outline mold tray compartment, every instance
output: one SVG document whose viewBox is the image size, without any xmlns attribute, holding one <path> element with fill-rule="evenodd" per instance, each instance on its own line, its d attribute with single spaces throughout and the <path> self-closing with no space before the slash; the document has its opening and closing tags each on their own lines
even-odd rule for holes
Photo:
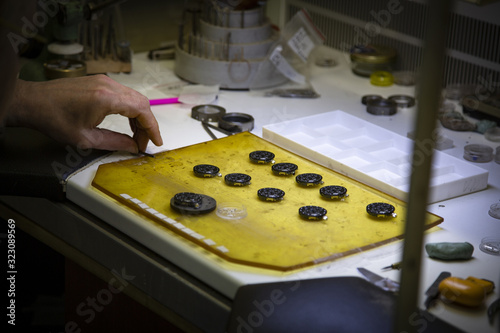
<svg viewBox="0 0 500 333">
<path fill-rule="evenodd" d="M 312 116 L 305 117 L 263 127 L 263 138 L 295 153 L 382 191 L 402 200 L 406 200 L 409 190 L 412 158 L 413 141 L 409 139 L 342 111 L 338 110 Z M 468 162 L 449 155 L 440 151 L 434 150 L 433 168 L 430 183 L 429 203 L 433 203 L 485 189 L 488 182 L 488 171 L 474 165 Z M 306 136 L 308 140 L 295 140 Z"/>
</svg>

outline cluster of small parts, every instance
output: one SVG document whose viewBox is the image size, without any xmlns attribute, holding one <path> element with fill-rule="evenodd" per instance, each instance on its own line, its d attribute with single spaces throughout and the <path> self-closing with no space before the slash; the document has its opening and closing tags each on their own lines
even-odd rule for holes
<svg viewBox="0 0 500 333">
<path fill-rule="evenodd" d="M 157 218 L 171 225 L 176 228 L 180 231 L 186 234 L 195 239 L 202 241 L 209 246 L 213 246 L 218 245 L 211 239 L 207 238 L 203 235 L 199 234 L 173 219 L 168 217 L 152 208 L 147 205 L 140 200 L 129 195 L 124 193 L 125 194 L 119 194 L 122 198 L 129 201 L 146 212 L 153 215 Z M 192 205 L 196 205 L 197 198 L 195 196 L 187 195 L 187 200 L 191 202 Z M 221 245 L 216 247 L 220 252 L 224 253 L 230 252 L 225 246 Z"/>
<path fill-rule="evenodd" d="M 271 152 L 265 151 L 255 151 L 249 154 L 250 161 L 253 163 L 267 165 L 272 164 L 271 171 L 278 176 L 294 176 L 298 168 L 297 164 L 289 163 L 275 163 L 274 159 L 275 155 Z M 386 203 L 373 203 L 368 205 L 366 209 L 368 214 L 379 218 L 396 217 L 394 206 Z M 303 219 L 315 221 L 323 220 L 327 219 L 327 210 L 318 206 L 304 206 L 299 208 L 299 214 Z M 337 185 L 322 186 L 319 191 L 322 198 L 333 200 L 342 200 L 349 196 L 345 187 Z M 268 187 L 259 189 L 256 194 L 261 201 L 278 202 L 284 199 L 285 192 L 277 188 Z M 295 180 L 299 186 L 307 187 L 318 186 L 323 184 L 322 176 L 314 173 L 306 173 L 295 176 Z M 206 178 L 221 177 L 220 169 L 216 166 L 205 164 L 201 164 L 193 168 L 194 173 L 197 177 Z M 241 173 L 229 173 L 224 178 L 225 183 L 230 186 L 246 186 L 251 184 L 251 176 Z M 190 210 L 199 209 L 201 202 L 201 198 L 196 206 L 192 206 Z M 189 199 L 183 206 L 189 205 Z M 183 211 L 185 214 L 190 212 Z"/>
</svg>

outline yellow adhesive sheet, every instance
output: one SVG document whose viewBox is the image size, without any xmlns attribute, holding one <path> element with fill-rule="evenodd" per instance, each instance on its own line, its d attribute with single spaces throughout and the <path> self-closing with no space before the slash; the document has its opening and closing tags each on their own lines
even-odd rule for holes
<svg viewBox="0 0 500 333">
<path fill-rule="evenodd" d="M 401 238 L 403 234 L 406 215 L 406 206 L 404 202 L 301 157 L 268 142 L 250 133 L 246 132 L 224 138 L 157 154 L 155 158 L 143 157 L 101 165 L 93 181 L 93 186 L 144 217 L 146 223 L 154 223 L 160 232 L 175 233 L 230 262 L 281 271 L 288 271 L 328 261 L 379 246 Z M 207 195 L 215 199 L 219 208 L 226 203 L 234 203 L 246 206 L 247 216 L 240 219 L 226 219 L 218 216 L 215 211 L 200 215 L 182 215 L 170 207 L 170 199 L 179 192 L 190 192 Z M 271 164 L 257 164 L 250 161 L 249 154 L 257 150 L 265 150 L 274 153 L 276 163 L 287 162 L 296 164 L 299 168 L 294 176 L 279 176 L 272 173 Z M 367 214 L 365 206 L 375 202 L 385 202 L 394 206 L 397 217 L 379 218 Z M 327 220 L 311 221 L 301 218 L 298 213 L 299 208 L 308 205 L 320 206 L 327 210 Z M 338 185 L 346 187 L 349 196 L 343 199 L 326 199 L 320 196 L 319 189 L 327 185 Z M 266 202 L 258 198 L 257 191 L 265 187 L 279 188 L 285 192 L 284 200 L 277 202 Z M 196 177 L 192 168 L 200 163 L 218 166 L 223 177 L 205 178 Z M 301 173 L 316 173 L 322 175 L 324 184 L 305 187 L 296 184 L 295 176 Z M 243 173 L 251 176 L 251 184 L 246 186 L 230 186 L 225 183 L 223 176 L 230 173 Z M 439 216 L 427 212 L 425 224 L 429 228 L 443 222 Z"/>
</svg>

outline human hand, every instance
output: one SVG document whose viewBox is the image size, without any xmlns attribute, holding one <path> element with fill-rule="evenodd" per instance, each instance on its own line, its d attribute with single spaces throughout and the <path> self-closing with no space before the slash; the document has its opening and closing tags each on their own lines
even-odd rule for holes
<svg viewBox="0 0 500 333">
<path fill-rule="evenodd" d="M 82 149 L 87 149 L 91 148 L 109 150 L 120 150 L 137 153 L 146 149 L 149 139 L 157 146 L 163 145 L 157 121 L 151 111 L 148 99 L 136 91 L 122 85 L 103 75 L 97 75 L 74 78 L 68 78 L 42 82 L 17 81 L 14 97 L 5 120 L 7 126 L 22 126 L 36 129 L 60 142 L 75 145 Z M 133 132 L 133 137 L 97 127 L 106 116 L 111 114 L 119 114 L 128 118 Z"/>
</svg>

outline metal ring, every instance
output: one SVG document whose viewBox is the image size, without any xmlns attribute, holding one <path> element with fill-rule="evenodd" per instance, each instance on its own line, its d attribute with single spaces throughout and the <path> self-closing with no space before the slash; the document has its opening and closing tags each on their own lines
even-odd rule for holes
<svg viewBox="0 0 500 333">
<path fill-rule="evenodd" d="M 361 102 L 363 105 L 367 105 L 368 101 L 375 100 L 379 100 L 384 98 L 380 95 L 365 95 L 363 96 L 362 97 Z"/>
<path fill-rule="evenodd" d="M 225 109 L 219 106 L 207 104 L 208 105 L 197 105 L 192 108 L 191 117 L 195 119 L 203 122 L 207 121 L 216 122 L 226 113 Z"/>
<path fill-rule="evenodd" d="M 398 106 L 399 107 L 403 108 L 407 108 L 411 107 L 415 105 L 415 98 L 412 97 L 407 95 L 393 95 L 388 97 L 388 100 L 394 101 Z"/>
<path fill-rule="evenodd" d="M 222 116 L 219 120 L 219 126 L 220 128 L 232 133 L 235 133 L 247 131 L 251 131 L 254 127 L 254 118 L 250 115 L 242 113 L 229 113 Z"/>
<path fill-rule="evenodd" d="M 392 115 L 396 113 L 397 111 L 397 105 L 394 101 L 386 99 L 382 99 L 380 100 L 376 100 L 368 101 L 366 109 L 368 113 L 376 115 Z"/>
</svg>

